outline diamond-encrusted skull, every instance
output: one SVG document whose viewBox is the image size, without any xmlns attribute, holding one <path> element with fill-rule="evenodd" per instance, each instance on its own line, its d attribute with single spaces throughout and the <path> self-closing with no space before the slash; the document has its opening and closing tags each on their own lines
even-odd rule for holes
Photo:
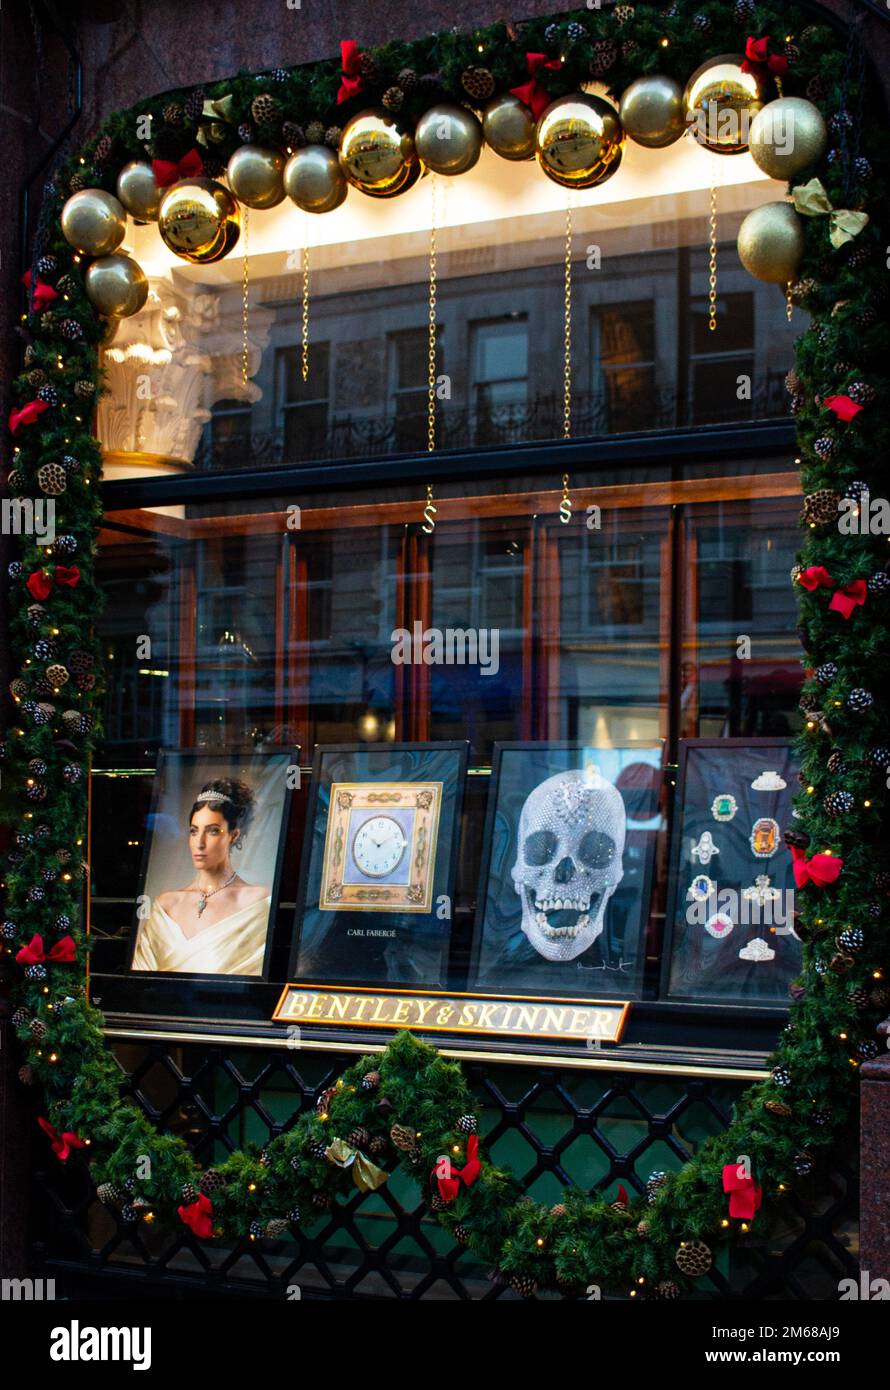
<svg viewBox="0 0 890 1390">
<path fill-rule="evenodd" d="M 602 932 L 606 906 L 623 876 L 622 860 L 626 828 L 626 813 L 621 795 L 611 783 L 594 770 L 573 770 L 554 775 L 537 786 L 526 799 L 520 815 L 516 862 L 511 872 L 514 886 L 522 901 L 522 930 L 538 953 L 550 961 L 571 961 L 586 951 Z"/>
</svg>

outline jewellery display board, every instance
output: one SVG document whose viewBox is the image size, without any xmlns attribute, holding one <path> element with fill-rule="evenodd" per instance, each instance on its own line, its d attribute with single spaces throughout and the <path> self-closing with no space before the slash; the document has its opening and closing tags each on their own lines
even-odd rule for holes
<svg viewBox="0 0 890 1390">
<path fill-rule="evenodd" d="M 662 821 L 660 810 L 662 747 L 660 743 L 602 748 L 566 743 L 509 743 L 495 744 L 478 901 L 471 980 L 473 988 L 492 991 L 516 990 L 628 998 L 639 997 L 655 844 Z"/>
<path fill-rule="evenodd" d="M 467 744 L 457 741 L 443 743 L 321 746 L 316 749 L 296 910 L 291 979 L 303 981 L 399 984 L 433 988 L 445 982 Z"/>
<path fill-rule="evenodd" d="M 790 742 L 783 739 L 723 739 L 691 739 L 681 743 L 663 962 L 662 997 L 677 1000 L 787 1006 L 788 986 L 801 966 L 801 946 L 793 930 L 793 864 L 783 842 L 782 829 L 793 817 L 792 799 L 797 780 Z"/>
</svg>

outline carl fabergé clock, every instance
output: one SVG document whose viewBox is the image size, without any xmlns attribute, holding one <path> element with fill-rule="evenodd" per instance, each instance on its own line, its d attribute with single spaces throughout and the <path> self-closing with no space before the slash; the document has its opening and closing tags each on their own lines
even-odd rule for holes
<svg viewBox="0 0 890 1390">
<path fill-rule="evenodd" d="M 441 782 L 382 783 L 333 783 L 326 834 L 319 906 L 322 910 L 429 912 L 432 906 L 435 859 L 443 786 Z"/>
</svg>

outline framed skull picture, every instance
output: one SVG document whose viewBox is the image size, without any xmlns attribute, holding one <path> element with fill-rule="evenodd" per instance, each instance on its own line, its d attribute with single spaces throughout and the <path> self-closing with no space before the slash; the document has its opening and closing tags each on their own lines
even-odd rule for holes
<svg viewBox="0 0 890 1390">
<path fill-rule="evenodd" d="M 462 742 L 422 744 L 321 746 L 316 749 L 307 818 L 291 971 L 291 980 L 435 987 L 443 982 L 450 937 L 454 879 L 467 745 Z"/>
<path fill-rule="evenodd" d="M 509 990 L 597 997 L 639 997 L 654 854 L 662 819 L 662 744 L 640 744 L 619 748 L 598 748 L 572 743 L 506 743 L 495 745 L 474 940 L 471 987 L 485 991 Z"/>
</svg>

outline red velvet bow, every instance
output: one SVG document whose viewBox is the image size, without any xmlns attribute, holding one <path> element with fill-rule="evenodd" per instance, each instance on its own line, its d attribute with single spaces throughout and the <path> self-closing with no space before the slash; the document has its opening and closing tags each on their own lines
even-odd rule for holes
<svg viewBox="0 0 890 1390">
<path fill-rule="evenodd" d="M 196 1235 L 202 1238 L 209 1238 L 213 1234 L 212 1211 L 212 1204 L 209 1198 L 204 1194 L 200 1194 L 195 1202 L 188 1205 L 182 1205 L 177 1208 L 179 1217 L 192 1231 Z"/>
<path fill-rule="evenodd" d="M 337 97 L 337 105 L 341 104 L 358 94 L 363 88 L 363 79 L 361 73 L 361 54 L 356 40 L 345 40 L 340 43 L 341 51 L 342 73 L 341 82 Z"/>
<path fill-rule="evenodd" d="M 11 434 L 15 434 L 20 426 L 33 424 L 49 407 L 47 401 L 35 400 L 28 403 L 18 410 L 13 409 L 10 413 L 8 423 Z"/>
<path fill-rule="evenodd" d="M 764 67 L 771 73 L 778 76 L 786 75 L 789 66 L 787 57 L 768 53 L 771 40 L 771 36 L 767 35 L 758 39 L 749 36 L 746 42 L 745 56 L 740 68 L 745 72 L 752 72 Z"/>
<path fill-rule="evenodd" d="M 514 89 L 510 89 L 512 94 L 530 109 L 537 121 L 551 101 L 551 97 L 538 78 L 539 74 L 549 71 L 558 71 L 562 65 L 562 59 L 548 59 L 547 55 L 538 53 L 526 53 L 526 61 L 530 80 Z"/>
<path fill-rule="evenodd" d="M 152 171 L 157 185 L 162 188 L 168 187 L 182 179 L 199 176 L 203 173 L 204 165 L 198 150 L 193 148 L 178 161 L 172 161 L 157 159 L 152 160 Z"/>
<path fill-rule="evenodd" d="M 826 408 L 832 410 L 838 418 L 846 422 L 850 421 L 864 408 L 855 402 L 847 395 L 834 395 L 824 398 L 823 404 Z"/>
<path fill-rule="evenodd" d="M 856 606 L 864 604 L 867 594 L 867 582 L 863 579 L 857 579 L 837 589 L 829 604 L 829 609 L 840 613 L 845 619 L 849 619 Z M 836 582 L 824 566 L 811 566 L 801 572 L 798 577 L 800 584 L 811 593 L 820 587 L 832 587 Z"/>
<path fill-rule="evenodd" d="M 802 888 L 810 884 L 820 888 L 834 883 L 840 875 L 843 865 L 843 860 L 831 854 L 815 854 L 807 861 L 804 850 L 792 845 L 793 873 L 796 886 Z"/>
<path fill-rule="evenodd" d="M 38 1117 L 38 1124 L 50 1140 L 53 1151 L 61 1162 L 65 1162 L 70 1156 L 72 1150 L 87 1147 L 86 1142 L 80 1139 L 75 1132 L 65 1131 L 59 1134 L 47 1119 L 43 1117 Z"/>
<path fill-rule="evenodd" d="M 34 310 L 41 311 L 49 304 L 58 298 L 58 291 L 51 285 L 38 277 L 36 286 L 31 296 L 31 305 Z M 23 277 L 23 282 L 26 288 L 30 290 L 32 283 L 32 273 L 29 269 Z"/>
<path fill-rule="evenodd" d="M 436 1179 L 440 1196 L 442 1200 L 449 1203 L 455 1200 L 459 1192 L 461 1184 L 468 1187 L 476 1181 L 481 1171 L 481 1163 L 478 1157 L 478 1139 L 477 1135 L 471 1135 L 467 1142 L 467 1161 L 462 1169 L 456 1169 L 452 1167 L 450 1177 L 439 1176 L 435 1169 L 433 1175 Z"/>
<path fill-rule="evenodd" d="M 738 1164 L 727 1164 L 722 1169 L 723 1191 L 730 1194 L 729 1217 L 751 1220 L 762 1203 L 762 1189 L 751 1177 L 740 1173 Z"/>
<path fill-rule="evenodd" d="M 16 959 L 20 964 L 29 965 L 41 963 L 45 961 L 60 963 L 72 963 L 75 959 L 76 948 L 73 938 L 69 935 L 60 938 L 48 952 L 44 952 L 44 943 L 41 935 L 35 934 L 28 945 L 22 947 L 16 954 Z"/>
<path fill-rule="evenodd" d="M 39 602 L 48 598 L 55 583 L 66 587 L 75 588 L 79 582 L 81 575 L 78 567 L 57 566 L 53 576 L 44 570 L 39 570 L 32 573 L 26 581 L 26 587 L 33 598 Z"/>
</svg>

